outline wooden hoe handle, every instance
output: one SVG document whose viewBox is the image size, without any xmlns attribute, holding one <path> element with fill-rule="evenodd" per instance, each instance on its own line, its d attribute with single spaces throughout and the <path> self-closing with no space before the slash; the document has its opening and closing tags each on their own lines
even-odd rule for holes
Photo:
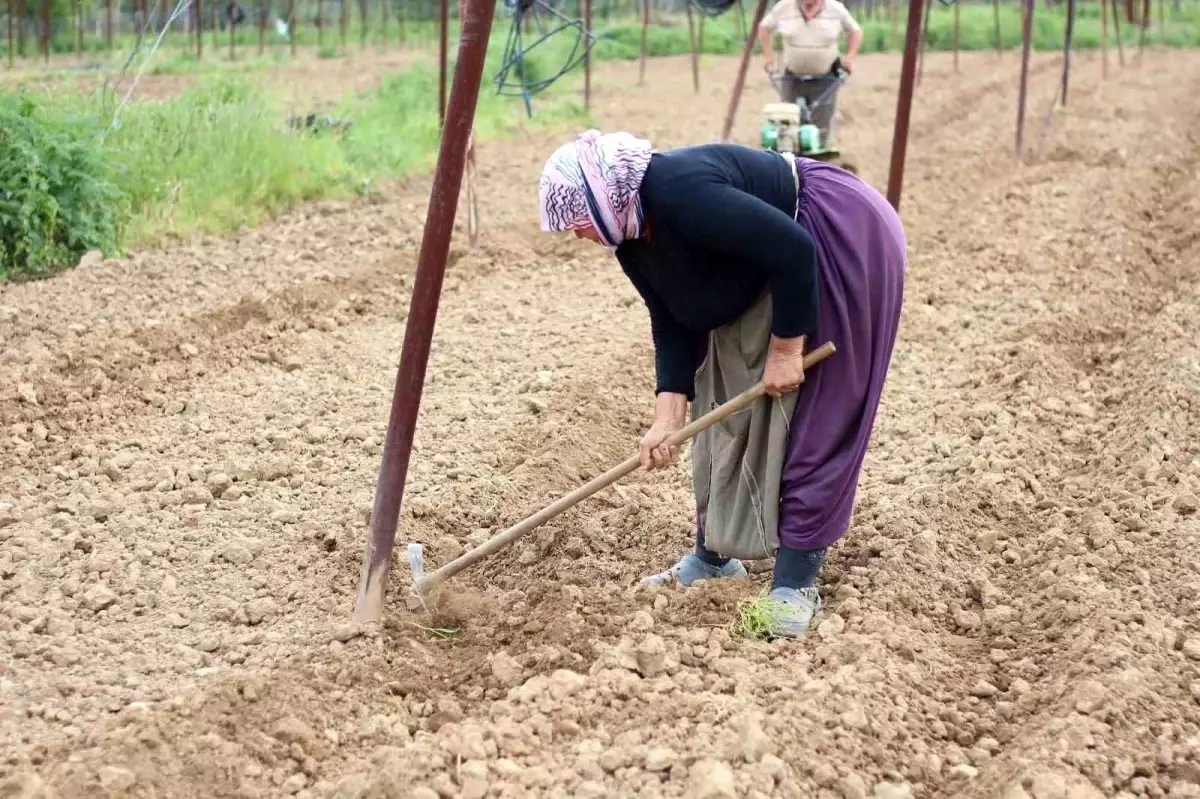
<svg viewBox="0 0 1200 799">
<path fill-rule="evenodd" d="M 426 576 L 414 580 L 414 588 L 423 595 L 432 587 L 507 546 L 542 524 L 636 470 L 640 464 L 640 455 L 636 454 L 518 523 L 493 537 Z M 664 443 L 673 446 L 680 445 L 714 424 L 749 407 L 766 393 L 764 385 L 761 381 L 754 386 L 670 435 Z M 806 371 L 835 352 L 833 342 L 828 342 L 804 356 L 804 367 Z"/>
</svg>

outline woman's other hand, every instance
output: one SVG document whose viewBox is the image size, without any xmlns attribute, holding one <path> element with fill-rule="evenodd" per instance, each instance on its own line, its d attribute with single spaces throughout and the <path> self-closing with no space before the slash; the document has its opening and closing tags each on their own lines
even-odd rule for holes
<svg viewBox="0 0 1200 799">
<path fill-rule="evenodd" d="M 782 339 L 772 335 L 763 377 L 766 394 L 777 398 L 798 388 L 804 381 L 804 336 Z"/>
<path fill-rule="evenodd" d="M 640 446 L 640 459 L 642 468 L 647 469 L 661 468 L 674 461 L 678 455 L 679 445 L 667 445 L 666 439 L 685 425 L 687 406 L 687 395 L 662 392 L 657 395 L 655 405 L 655 421 L 643 437 Z"/>
</svg>

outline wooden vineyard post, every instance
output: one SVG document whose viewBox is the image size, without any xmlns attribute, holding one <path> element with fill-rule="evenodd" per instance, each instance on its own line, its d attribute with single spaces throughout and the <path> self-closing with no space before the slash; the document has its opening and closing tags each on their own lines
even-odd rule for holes
<svg viewBox="0 0 1200 799">
<path fill-rule="evenodd" d="M 474 132 L 472 127 L 467 146 L 465 174 L 466 186 L 467 224 L 469 244 L 471 249 L 476 249 L 478 245 L 479 231 L 479 210 L 477 180 L 477 165 Z M 459 0 L 458 8 L 460 25 L 466 20 L 469 0 Z M 588 4 L 587 24 L 590 31 L 590 0 L 587 0 Z"/>
<path fill-rule="evenodd" d="M 453 86 L 438 155 L 401 354 L 382 453 L 369 532 L 354 608 L 354 619 L 359 623 L 379 620 L 382 614 L 387 582 L 425 376 L 465 164 L 464 154 L 470 140 L 495 5 L 494 0 L 470 3 L 467 18 L 463 20 Z"/>
<path fill-rule="evenodd" d="M 1113 31 L 1118 53 L 1118 65 L 1123 68 L 1125 65 L 1124 59 L 1120 17 L 1120 13 L 1118 7 L 1118 0 L 1111 0 L 1110 5 L 1112 12 L 1112 18 L 1114 29 Z"/>
<path fill-rule="evenodd" d="M 7 0 L 6 6 L 7 26 L 7 60 L 9 69 L 13 69 L 15 64 L 14 37 L 14 0 Z"/>
<path fill-rule="evenodd" d="M 934 0 L 926 0 L 919 47 L 918 54 L 918 62 L 917 83 L 920 84 L 923 78 L 924 57 L 927 49 L 928 35 L 932 7 Z"/>
<path fill-rule="evenodd" d="M 1150 0 L 1143 0 L 1142 11 L 1142 15 L 1140 25 L 1138 47 L 1138 59 L 1140 63 L 1144 55 L 1144 51 L 1146 35 L 1151 21 L 1151 9 Z"/>
<path fill-rule="evenodd" d="M 406 16 L 404 6 L 404 0 L 399 0 L 396 12 L 398 29 L 398 45 L 403 46 L 406 41 Z"/>
<path fill-rule="evenodd" d="M 1060 93 L 1062 106 L 1066 106 L 1067 102 L 1074 30 L 1076 20 L 1077 0 L 1067 0 L 1067 15 L 1064 44 L 1063 70 Z"/>
<path fill-rule="evenodd" d="M 1000 13 L 999 0 L 993 0 L 994 35 L 996 54 L 1000 55 L 1003 49 Z"/>
<path fill-rule="evenodd" d="M 640 56 L 638 85 L 644 85 L 645 79 L 648 49 L 648 30 L 650 19 L 650 4 L 651 0 L 642 0 L 642 24 L 640 44 Z"/>
<path fill-rule="evenodd" d="M 585 53 L 584 60 L 584 96 L 585 112 L 590 111 L 591 89 L 591 75 L 592 69 L 591 48 L 589 47 Z M 584 33 L 590 37 L 592 28 L 592 0 L 583 0 L 584 10 Z"/>
<path fill-rule="evenodd" d="M 1018 104 L 1015 143 L 1016 156 L 1020 159 L 1023 149 L 1024 126 L 1026 109 L 1029 64 L 1031 48 L 1033 16 L 1037 0 L 1023 0 L 1023 31 L 1022 56 L 1018 97 Z"/>
<path fill-rule="evenodd" d="M 919 47 L 920 28 L 923 0 L 909 0 L 908 16 L 900 82 L 887 188 L 887 199 L 894 209 L 899 213 L 905 165 L 915 79 L 917 51 Z"/>
<path fill-rule="evenodd" d="M 23 60 L 26 56 L 25 26 L 23 23 L 26 18 L 28 10 L 26 4 L 26 0 L 18 0 L 17 5 L 17 18 L 19 21 L 16 26 L 17 50 Z"/>
<path fill-rule="evenodd" d="M 114 4 L 115 0 L 107 0 L 106 5 L 105 35 L 106 41 L 106 47 L 110 52 L 114 46 Z"/>
<path fill-rule="evenodd" d="M 443 127 L 445 122 L 446 108 L 447 73 L 448 25 L 448 0 L 440 0 L 439 52 L 439 127 Z"/>
<path fill-rule="evenodd" d="M 738 71 L 723 125 L 721 137 L 721 141 L 729 141 L 737 110 L 743 90 L 749 64 L 758 30 L 766 11 L 767 0 L 758 0 L 752 23 L 748 31 Z"/>
<path fill-rule="evenodd" d="M 960 10 L 962 0 L 954 0 L 953 41 L 953 67 L 955 72 L 959 72 L 959 55 L 960 33 Z"/>
<path fill-rule="evenodd" d="M 210 19 L 212 34 L 212 45 L 214 53 L 217 53 L 220 45 L 219 36 L 219 15 L 220 13 L 219 0 L 214 0 L 210 7 Z"/>
<path fill-rule="evenodd" d="M 1108 41 L 1108 8 L 1109 0 L 1100 0 L 1101 15 L 1101 39 L 1102 61 L 1102 77 L 1107 77 L 1108 73 L 1109 60 Z"/>
<path fill-rule="evenodd" d="M 685 0 L 686 13 L 691 51 L 691 61 L 694 87 L 694 91 L 698 93 L 700 88 L 699 81 L 699 58 L 693 11 L 690 0 Z"/>
</svg>

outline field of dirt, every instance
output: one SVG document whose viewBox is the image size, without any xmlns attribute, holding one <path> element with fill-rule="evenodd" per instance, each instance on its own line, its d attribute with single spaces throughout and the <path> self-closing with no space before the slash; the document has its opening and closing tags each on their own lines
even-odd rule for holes
<svg viewBox="0 0 1200 799">
<path fill-rule="evenodd" d="M 420 180 L 375 203 L 316 203 L 260 230 L 88 265 L 43 282 L 0 289 L 0 797 L 434 797 L 605 796 L 1084 799 L 1092 797 L 1200 797 L 1200 213 L 1200 55 L 1156 52 L 1101 81 L 1097 57 L 1077 57 L 1068 107 L 1056 115 L 1039 157 L 1013 161 L 1017 54 L 929 58 L 915 109 L 903 214 L 911 256 L 903 321 L 851 532 L 834 548 L 820 584 L 827 604 L 807 639 L 769 644 L 732 638 L 727 624 L 769 577 L 762 563 L 752 584 L 644 593 L 631 586 L 690 548 L 692 507 L 686 463 L 617 484 L 451 583 L 436 619 L 406 609 L 406 566 L 397 557 L 385 626 L 362 631 L 349 624 L 429 186 Z M 439 564 L 629 455 L 652 415 L 653 357 L 645 308 L 613 259 L 596 246 L 537 231 L 536 175 L 562 133 L 479 145 L 483 234 L 474 252 L 459 225 L 439 318 L 398 542 L 419 540 Z M 647 87 L 635 89 L 637 64 L 605 64 L 597 78 L 597 119 L 671 148 L 717 135 L 735 62 L 706 58 L 701 96 L 693 95 L 687 58 L 653 61 Z M 864 57 L 843 95 L 842 143 L 866 180 L 884 186 L 899 59 Z M 1034 146 L 1058 73 L 1057 56 L 1035 56 L 1028 139 Z M 756 68 L 737 131 L 753 144 L 767 82 Z"/>
</svg>

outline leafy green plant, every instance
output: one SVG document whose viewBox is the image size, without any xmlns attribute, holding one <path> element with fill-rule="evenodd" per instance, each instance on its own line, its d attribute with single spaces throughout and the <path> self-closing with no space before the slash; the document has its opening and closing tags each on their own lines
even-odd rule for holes
<svg viewBox="0 0 1200 799">
<path fill-rule="evenodd" d="M 0 96 L 0 279 L 7 280 L 45 276 L 60 268 L 74 264 L 83 253 L 95 249 L 107 254 L 115 253 L 123 209 L 122 193 L 111 183 L 99 149 L 79 121 L 40 113 L 38 105 L 30 95 Z"/>
</svg>

